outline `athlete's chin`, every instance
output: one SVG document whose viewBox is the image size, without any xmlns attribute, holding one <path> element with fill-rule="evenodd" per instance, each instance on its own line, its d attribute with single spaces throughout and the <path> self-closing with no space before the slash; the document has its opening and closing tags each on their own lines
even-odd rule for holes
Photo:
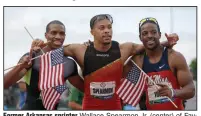
<svg viewBox="0 0 201 116">
<path fill-rule="evenodd" d="M 103 43 L 106 45 L 110 44 L 111 43 L 111 39 L 105 39 Z"/>
<path fill-rule="evenodd" d="M 54 49 L 58 49 L 58 48 L 62 47 L 62 44 L 54 44 L 53 47 Z"/>
<path fill-rule="evenodd" d="M 156 46 L 147 46 L 146 48 L 149 50 L 153 51 L 154 50 L 158 47 Z"/>
<path fill-rule="evenodd" d="M 102 44 L 107 45 L 111 44 L 111 40 L 110 42 L 105 42 Z"/>
<path fill-rule="evenodd" d="M 54 44 L 53 42 L 54 46 L 61 47 L 63 44 L 63 42 L 54 42 Z"/>
</svg>

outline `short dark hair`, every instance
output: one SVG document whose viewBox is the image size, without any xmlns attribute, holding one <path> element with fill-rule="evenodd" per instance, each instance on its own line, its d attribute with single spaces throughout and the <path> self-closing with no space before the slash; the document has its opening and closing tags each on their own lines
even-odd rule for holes
<svg viewBox="0 0 201 116">
<path fill-rule="evenodd" d="M 97 15 L 91 18 L 90 23 L 90 27 L 92 30 L 96 22 L 98 22 L 98 21 L 106 19 L 110 21 L 112 25 L 113 21 L 113 19 L 111 15 L 107 14 L 101 14 Z"/>
<path fill-rule="evenodd" d="M 141 33 L 141 28 L 144 24 L 146 24 L 146 23 L 152 23 L 155 24 L 157 26 L 158 31 L 160 33 L 160 27 L 157 20 L 155 18 L 152 18 L 152 17 L 148 17 L 141 20 L 139 24 L 139 33 Z M 143 23 L 141 23 L 142 20 L 146 20 Z M 150 20 L 150 19 L 154 19 L 154 20 Z M 155 21 L 154 21 L 155 20 Z"/>
<path fill-rule="evenodd" d="M 49 26 L 52 24 L 58 24 L 64 26 L 64 32 L 65 30 L 65 26 L 61 21 L 57 20 L 52 20 L 54 21 L 49 22 L 46 27 L 46 32 L 50 31 L 49 30 Z"/>
</svg>

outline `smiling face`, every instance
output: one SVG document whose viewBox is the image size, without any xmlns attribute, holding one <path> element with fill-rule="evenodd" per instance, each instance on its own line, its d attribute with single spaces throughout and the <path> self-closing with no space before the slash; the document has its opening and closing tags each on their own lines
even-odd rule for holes
<svg viewBox="0 0 201 116">
<path fill-rule="evenodd" d="M 159 46 L 160 44 L 160 43 L 159 39 L 161 38 L 161 34 L 158 29 L 157 25 L 153 23 L 148 22 L 144 24 L 141 26 L 140 37 L 140 39 L 145 47 L 146 49 L 153 50 Z"/>
<path fill-rule="evenodd" d="M 48 28 L 49 28 L 47 32 L 46 31 L 45 36 L 47 40 L 48 41 L 49 41 L 48 45 L 53 49 L 54 49 L 58 48 L 62 46 L 65 39 L 65 27 L 63 25 L 59 24 L 50 24 Z"/>
</svg>

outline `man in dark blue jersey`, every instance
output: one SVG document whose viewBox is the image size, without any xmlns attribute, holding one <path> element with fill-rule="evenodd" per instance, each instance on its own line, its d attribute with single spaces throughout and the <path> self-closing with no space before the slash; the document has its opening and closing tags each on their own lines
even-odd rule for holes
<svg viewBox="0 0 201 116">
<path fill-rule="evenodd" d="M 193 83 L 193 79 L 188 67 L 185 59 L 184 56 L 180 53 L 172 49 L 170 49 L 161 45 L 159 39 L 160 41 L 161 35 L 160 28 L 158 22 L 155 18 L 149 17 L 141 20 L 139 24 L 139 36 L 141 41 L 145 47 L 145 51 L 144 53 L 139 55 L 135 55 L 132 59 L 139 67 L 141 67 L 144 72 L 147 73 L 150 78 L 147 81 L 147 87 L 145 88 L 146 96 L 142 98 L 146 99 L 146 106 L 147 110 L 184 110 L 183 101 L 184 100 L 189 99 L 193 97 L 195 93 L 195 88 Z M 125 66 L 125 72 L 128 72 L 131 68 L 133 64 L 134 63 L 130 62 Z M 171 103 L 170 99 L 174 102 L 175 106 Z M 171 36 L 175 36 L 176 38 L 176 34 L 172 34 Z M 157 84 L 159 88 L 157 88 L 155 84 Z M 128 73 L 124 73 L 125 75 Z"/>
</svg>

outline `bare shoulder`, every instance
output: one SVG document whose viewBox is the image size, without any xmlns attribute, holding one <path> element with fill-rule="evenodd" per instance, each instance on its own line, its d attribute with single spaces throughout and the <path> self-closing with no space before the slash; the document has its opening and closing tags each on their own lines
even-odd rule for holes
<svg viewBox="0 0 201 116">
<path fill-rule="evenodd" d="M 182 53 L 179 52 L 173 49 L 168 49 L 168 56 L 171 58 L 181 59 L 179 58 L 183 59 L 184 58 L 185 59 Z"/>
<path fill-rule="evenodd" d="M 124 42 L 126 43 L 119 44 L 120 48 L 120 49 L 124 49 L 128 48 L 129 49 L 130 48 L 131 49 L 133 45 L 133 43 L 131 42 Z"/>
<path fill-rule="evenodd" d="M 81 49 L 86 48 L 88 47 L 83 44 L 67 44 L 63 46 L 64 48 L 71 49 L 80 49 L 83 48 Z"/>
<path fill-rule="evenodd" d="M 127 42 L 123 44 L 122 45 L 120 48 L 124 48 L 122 49 L 129 51 L 130 55 L 134 55 L 139 54 L 142 52 L 144 52 L 144 48 L 145 49 L 143 45 L 141 44 L 134 43 L 130 42 Z"/>
<path fill-rule="evenodd" d="M 144 53 L 143 53 L 136 55 L 132 56 L 132 59 L 141 69 L 143 64 Z"/>
<path fill-rule="evenodd" d="M 65 55 L 70 56 L 74 58 L 79 54 L 85 52 L 85 51 L 87 47 L 88 46 L 86 46 L 83 44 L 66 44 L 68 45 L 64 45 L 64 53 Z"/>
<path fill-rule="evenodd" d="M 187 65 L 186 60 L 183 54 L 173 49 L 168 49 L 168 56 L 170 64 L 171 65 L 178 67 L 176 66 L 182 66 Z"/>
</svg>

